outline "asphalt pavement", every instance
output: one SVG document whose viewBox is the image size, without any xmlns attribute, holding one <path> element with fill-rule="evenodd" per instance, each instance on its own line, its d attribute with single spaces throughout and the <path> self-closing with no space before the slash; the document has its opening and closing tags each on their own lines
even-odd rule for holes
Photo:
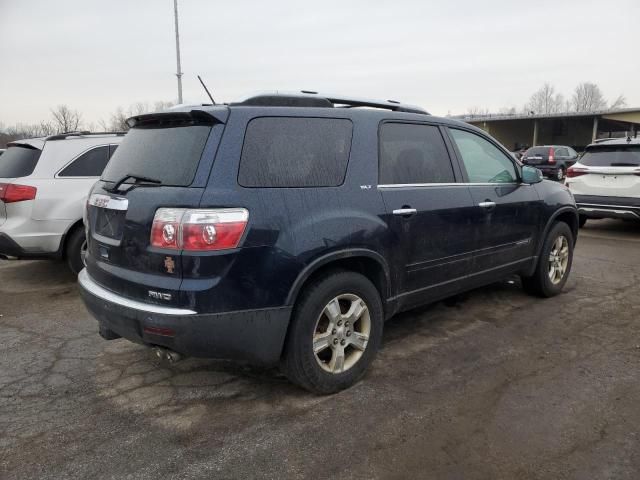
<svg viewBox="0 0 640 480">
<path fill-rule="evenodd" d="M 221 361 L 188 358 L 170 367 L 159 364 L 149 349 L 123 340 L 105 341 L 97 335 L 97 324 L 82 306 L 74 279 L 61 263 L 0 261 L 0 479 L 130 478 L 317 478 L 540 479 L 640 479 L 640 225 L 609 220 L 589 222 L 580 234 L 572 273 L 562 296 L 544 300 L 525 295 L 516 277 L 395 318 L 385 325 L 384 346 L 363 382 L 334 396 L 316 397 L 290 385 L 278 372 Z"/>
</svg>

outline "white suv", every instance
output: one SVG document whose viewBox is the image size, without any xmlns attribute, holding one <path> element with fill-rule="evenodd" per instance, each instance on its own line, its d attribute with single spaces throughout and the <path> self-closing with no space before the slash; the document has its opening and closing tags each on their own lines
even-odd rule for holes
<svg viewBox="0 0 640 480">
<path fill-rule="evenodd" d="M 86 198 L 91 187 L 102 173 L 111 156 L 123 138 L 124 133 L 102 134 L 92 134 L 87 131 L 40 138 L 20 140 L 8 144 L 8 148 L 0 158 L 0 255 L 25 259 L 41 258 L 66 259 L 72 271 L 78 273 L 83 267 L 86 242 L 82 219 Z"/>
<path fill-rule="evenodd" d="M 604 140 L 587 146 L 585 152 L 578 162 L 567 170 L 566 184 L 574 195 L 580 214 L 580 226 L 584 225 L 588 218 L 616 218 L 640 220 L 640 139 L 627 138 Z"/>
</svg>

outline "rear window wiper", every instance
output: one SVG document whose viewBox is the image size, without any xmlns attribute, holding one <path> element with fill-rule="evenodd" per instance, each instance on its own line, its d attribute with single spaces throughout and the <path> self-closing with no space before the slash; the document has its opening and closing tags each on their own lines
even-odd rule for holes
<svg viewBox="0 0 640 480">
<path fill-rule="evenodd" d="M 160 185 L 163 183 L 159 180 L 139 175 L 130 174 L 126 174 L 117 181 L 115 183 L 112 187 L 104 189 L 108 191 L 114 193 L 119 190 L 120 186 L 128 180 L 131 179 L 135 180 L 134 184 L 141 184 Z"/>
</svg>

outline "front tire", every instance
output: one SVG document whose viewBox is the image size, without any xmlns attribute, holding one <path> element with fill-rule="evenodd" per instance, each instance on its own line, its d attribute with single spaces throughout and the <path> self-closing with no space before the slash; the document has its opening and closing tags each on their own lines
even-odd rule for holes
<svg viewBox="0 0 640 480">
<path fill-rule="evenodd" d="M 551 229 L 546 238 L 539 257 L 535 272 L 532 276 L 521 278 L 525 291 L 543 297 L 551 297 L 560 293 L 566 282 L 571 270 L 574 244 L 573 234 L 569 226 L 563 222 L 558 222 Z"/>
<path fill-rule="evenodd" d="M 85 267 L 86 245 L 86 240 L 84 228 L 79 227 L 71 232 L 67 241 L 65 252 L 67 263 L 72 272 L 77 275 Z"/>
<path fill-rule="evenodd" d="M 350 387 L 362 377 L 375 357 L 382 338 L 384 316 L 380 295 L 373 283 L 361 274 L 345 271 L 336 271 L 319 278 L 304 289 L 295 306 L 281 364 L 282 371 L 292 382 L 312 392 L 319 394 L 331 394 Z"/>
</svg>

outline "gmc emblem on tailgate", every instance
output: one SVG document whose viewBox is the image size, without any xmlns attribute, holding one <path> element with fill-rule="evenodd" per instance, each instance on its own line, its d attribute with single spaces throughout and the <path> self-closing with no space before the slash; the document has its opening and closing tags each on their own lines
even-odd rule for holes
<svg viewBox="0 0 640 480">
<path fill-rule="evenodd" d="M 164 293 L 155 291 L 148 290 L 148 296 L 151 298 L 159 300 L 169 301 L 172 299 L 172 295 L 168 293 Z"/>
</svg>

